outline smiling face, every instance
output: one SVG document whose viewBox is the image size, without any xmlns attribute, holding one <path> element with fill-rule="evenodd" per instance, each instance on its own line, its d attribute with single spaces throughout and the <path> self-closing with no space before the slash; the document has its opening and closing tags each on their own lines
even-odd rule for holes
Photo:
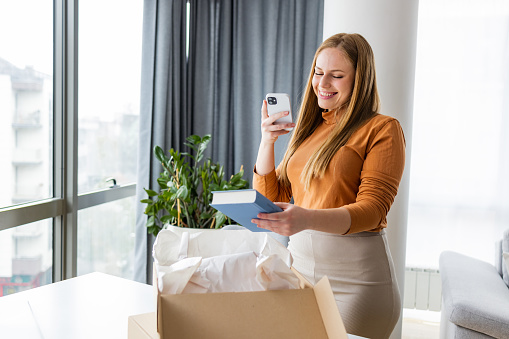
<svg viewBox="0 0 509 339">
<path fill-rule="evenodd" d="M 355 70 L 351 62 L 339 48 L 326 48 L 317 56 L 312 83 L 313 89 L 318 99 L 318 104 L 321 108 L 331 110 L 338 108 L 347 102 L 350 98 L 353 88 L 355 76 Z"/>
</svg>

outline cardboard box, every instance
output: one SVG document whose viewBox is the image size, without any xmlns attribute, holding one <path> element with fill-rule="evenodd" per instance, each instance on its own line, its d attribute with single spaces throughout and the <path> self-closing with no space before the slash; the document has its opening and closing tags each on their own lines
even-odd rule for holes
<svg viewBox="0 0 509 339">
<path fill-rule="evenodd" d="M 310 339 L 331 338 L 344 339 L 348 338 L 342 321 L 327 277 L 322 278 L 315 286 L 310 285 L 302 276 L 295 271 L 301 282 L 301 289 L 251 292 L 163 295 L 157 290 L 157 313 L 150 313 L 129 317 L 129 339 L 146 339 L 151 338 L 170 339 L 203 338 L 212 339 L 239 338 L 268 339 L 301 338 Z"/>
</svg>

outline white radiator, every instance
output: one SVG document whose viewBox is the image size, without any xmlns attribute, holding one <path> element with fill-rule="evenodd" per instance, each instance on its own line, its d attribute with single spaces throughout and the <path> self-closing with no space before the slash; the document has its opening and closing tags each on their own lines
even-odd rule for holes
<svg viewBox="0 0 509 339">
<path fill-rule="evenodd" d="M 425 310 L 440 311 L 441 307 L 441 295 L 442 291 L 440 275 L 438 269 L 428 269 L 407 267 L 405 270 L 405 278 L 404 299 L 403 308 Z"/>
</svg>

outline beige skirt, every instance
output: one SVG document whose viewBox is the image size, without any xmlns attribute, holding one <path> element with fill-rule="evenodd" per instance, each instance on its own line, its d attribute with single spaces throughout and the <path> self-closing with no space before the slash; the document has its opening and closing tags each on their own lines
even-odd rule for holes
<svg viewBox="0 0 509 339">
<path fill-rule="evenodd" d="M 370 338 L 388 338 L 393 330 L 399 318 L 401 310 L 401 300 L 393 263 L 388 246 L 385 231 L 379 233 L 371 232 L 364 232 L 344 236 L 315 231 L 307 230 L 290 237 L 289 248 L 294 260 L 293 266 L 310 281 L 314 284 L 326 275 L 330 281 L 340 313 L 348 333 Z"/>
</svg>

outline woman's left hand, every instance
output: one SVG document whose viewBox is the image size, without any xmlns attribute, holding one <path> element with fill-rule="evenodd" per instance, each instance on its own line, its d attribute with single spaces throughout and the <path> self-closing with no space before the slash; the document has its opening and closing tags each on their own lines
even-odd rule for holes
<svg viewBox="0 0 509 339">
<path fill-rule="evenodd" d="M 252 222 L 258 225 L 258 227 L 269 230 L 284 236 L 289 236 L 311 227 L 312 216 L 312 210 L 303 208 L 292 204 L 276 202 L 276 205 L 283 209 L 283 212 L 269 213 L 259 213 L 257 216 L 258 219 L 252 219 Z"/>
</svg>

